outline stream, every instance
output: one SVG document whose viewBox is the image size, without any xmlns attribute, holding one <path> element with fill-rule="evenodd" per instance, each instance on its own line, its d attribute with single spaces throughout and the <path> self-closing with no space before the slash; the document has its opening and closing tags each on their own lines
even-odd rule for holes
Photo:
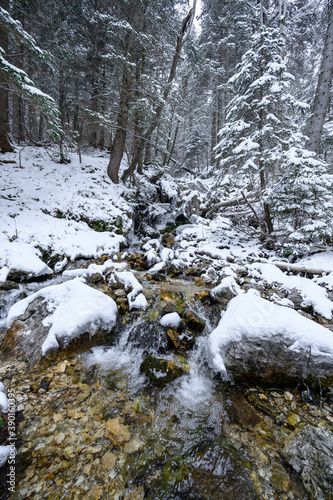
<svg viewBox="0 0 333 500">
<path fill-rule="evenodd" d="M 143 286 L 143 291 L 150 303 L 148 311 L 124 313 L 117 323 L 115 336 L 109 345 L 98 345 L 85 352 L 77 352 L 42 365 L 29 374 L 22 363 L 5 367 L 1 372 L 13 386 L 19 396 L 18 417 L 20 424 L 19 435 L 17 488 L 11 499 L 33 498 L 83 498 L 199 500 L 226 499 L 242 500 L 257 499 L 302 499 L 313 498 L 305 489 L 300 477 L 294 472 L 281 453 L 285 440 L 296 428 L 287 419 L 295 410 L 303 422 L 313 421 L 319 406 L 304 403 L 296 389 L 292 394 L 275 388 L 237 387 L 224 383 L 214 375 L 207 363 L 206 344 L 208 336 L 219 321 L 221 308 L 197 299 L 199 293 L 207 290 L 207 286 L 196 283 L 193 277 L 169 278 L 159 282 L 148 279 L 146 271 L 138 271 L 134 274 Z M 205 322 L 204 330 L 196 336 L 194 343 L 179 354 L 167 343 L 165 330 L 158 321 L 162 311 L 169 312 L 175 310 L 183 312 L 191 310 Z M 141 371 L 141 365 L 148 354 L 170 361 L 185 360 L 188 372 L 163 386 L 154 385 Z M 19 288 L 1 293 L 0 330 L 4 333 L 4 320 L 8 310 L 13 303 L 45 286 L 59 284 L 68 278 L 59 276 L 44 282 L 20 284 Z M 116 423 L 126 437 L 110 437 L 104 438 L 109 422 Z M 321 414 L 322 422 L 327 426 L 326 414 Z M 330 408 L 324 405 L 329 416 Z"/>
</svg>

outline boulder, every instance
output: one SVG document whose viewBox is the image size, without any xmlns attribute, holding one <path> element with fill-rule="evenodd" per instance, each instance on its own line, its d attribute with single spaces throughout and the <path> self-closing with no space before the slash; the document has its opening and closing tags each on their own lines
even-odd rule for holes
<svg viewBox="0 0 333 500">
<path fill-rule="evenodd" d="M 332 499 L 333 471 L 333 433 L 317 427 L 308 426 L 291 434 L 286 441 L 282 453 L 284 457 L 302 479 L 304 486 L 311 498 L 318 500 L 327 500 Z"/>
<path fill-rule="evenodd" d="M 52 357 L 60 350 L 64 350 L 68 353 L 77 350 L 86 350 L 95 345 L 107 340 L 108 334 L 115 326 L 117 314 L 117 308 L 115 303 L 110 297 L 88 286 L 78 279 L 60 284 L 43 288 L 37 292 L 14 304 L 8 314 L 7 320 L 8 330 L 1 346 L 0 358 L 17 357 L 27 362 L 32 367 L 44 356 Z"/>
<path fill-rule="evenodd" d="M 239 295 L 230 301 L 226 311 L 222 315 L 221 321 L 215 330 L 210 335 L 208 343 L 208 352 L 213 369 L 221 373 L 226 380 L 233 380 L 240 383 L 255 383 L 283 387 L 293 386 L 303 380 L 315 390 L 318 386 L 329 387 L 333 382 L 333 336 L 331 331 L 289 308 L 280 306 L 261 298 L 256 291 Z"/>
</svg>

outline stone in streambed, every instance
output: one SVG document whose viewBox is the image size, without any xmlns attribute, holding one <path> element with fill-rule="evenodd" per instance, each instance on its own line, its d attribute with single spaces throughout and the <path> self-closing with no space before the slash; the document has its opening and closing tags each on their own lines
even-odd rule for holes
<svg viewBox="0 0 333 500">
<path fill-rule="evenodd" d="M 183 375 L 188 371 L 188 366 L 185 361 L 182 365 L 179 361 L 176 363 L 172 361 L 164 359 L 158 358 L 152 355 L 148 355 L 140 366 L 140 371 L 146 375 L 154 385 L 165 386 L 170 382 Z"/>
</svg>

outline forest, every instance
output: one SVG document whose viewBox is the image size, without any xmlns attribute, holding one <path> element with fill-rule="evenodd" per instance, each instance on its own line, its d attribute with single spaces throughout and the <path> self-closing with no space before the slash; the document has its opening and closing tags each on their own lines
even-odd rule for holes
<svg viewBox="0 0 333 500">
<path fill-rule="evenodd" d="M 213 178 L 205 212 L 218 213 L 221 199 L 246 205 L 252 215 L 252 224 L 259 227 L 263 237 L 273 234 L 281 241 L 293 241 L 296 247 L 303 241 L 330 242 L 332 234 L 331 181 L 332 146 L 331 97 L 333 26 L 332 2 L 327 0 L 250 0 L 224 1 L 204 0 L 192 9 L 187 2 L 163 1 L 117 1 L 51 2 L 1 0 L 1 67 L 1 149 L 3 153 L 22 143 L 46 147 L 51 143 L 59 144 L 59 163 L 68 162 L 68 151 L 74 148 L 80 153 L 86 147 L 110 151 L 107 172 L 113 182 L 133 183 L 150 166 L 179 179 L 187 172 Z M 126 161 L 127 167 L 119 174 L 121 161 Z"/>
<path fill-rule="evenodd" d="M 333 0 L 0 0 L 0 500 L 48 499 L 99 500 L 332 500 L 333 475 L 333 140 Z"/>
</svg>

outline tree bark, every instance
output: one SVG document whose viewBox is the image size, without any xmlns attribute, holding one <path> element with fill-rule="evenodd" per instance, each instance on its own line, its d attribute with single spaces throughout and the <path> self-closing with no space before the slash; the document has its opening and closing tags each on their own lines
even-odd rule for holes
<svg viewBox="0 0 333 500">
<path fill-rule="evenodd" d="M 116 134 L 113 141 L 107 173 L 112 182 L 119 183 L 119 170 L 124 151 L 127 129 L 131 93 L 132 81 L 132 70 L 125 62 L 124 66 L 122 83 L 121 88 L 120 102 L 118 114 Z M 128 38 L 127 52 L 131 52 L 133 36 L 131 33 Z"/>
<path fill-rule="evenodd" d="M 323 127 L 326 114 L 328 108 L 333 69 L 333 0 L 329 0 L 328 9 L 329 7 L 328 20 L 326 35 L 318 81 L 312 112 L 307 132 L 308 140 L 306 146 L 309 151 L 312 151 L 318 154 Z"/>
<path fill-rule="evenodd" d="M 194 14 L 194 10 L 192 8 L 184 19 L 183 18 L 181 29 L 177 38 L 176 47 L 167 83 L 163 95 L 163 99 L 156 109 L 155 114 L 150 125 L 138 142 L 138 145 L 130 167 L 124 173 L 122 179 L 125 183 L 129 176 L 133 175 L 136 168 L 138 166 L 143 155 L 144 148 L 146 143 L 150 138 L 158 124 L 164 107 L 164 104 L 168 97 L 171 89 L 171 84 L 175 78 L 177 66 L 184 41 L 190 32 L 188 30 L 186 36 L 185 35 L 186 30 L 190 28 Z"/>
<path fill-rule="evenodd" d="M 2 153 L 10 152 L 13 151 L 9 138 L 9 95 L 8 84 L 4 74 L 0 70 L 0 149 Z M 4 28 L 0 26 L 0 46 L 6 53 L 8 50 L 8 35 Z M 9 0 L 0 0 L 0 6 L 4 9 L 8 11 L 9 9 Z"/>
</svg>

